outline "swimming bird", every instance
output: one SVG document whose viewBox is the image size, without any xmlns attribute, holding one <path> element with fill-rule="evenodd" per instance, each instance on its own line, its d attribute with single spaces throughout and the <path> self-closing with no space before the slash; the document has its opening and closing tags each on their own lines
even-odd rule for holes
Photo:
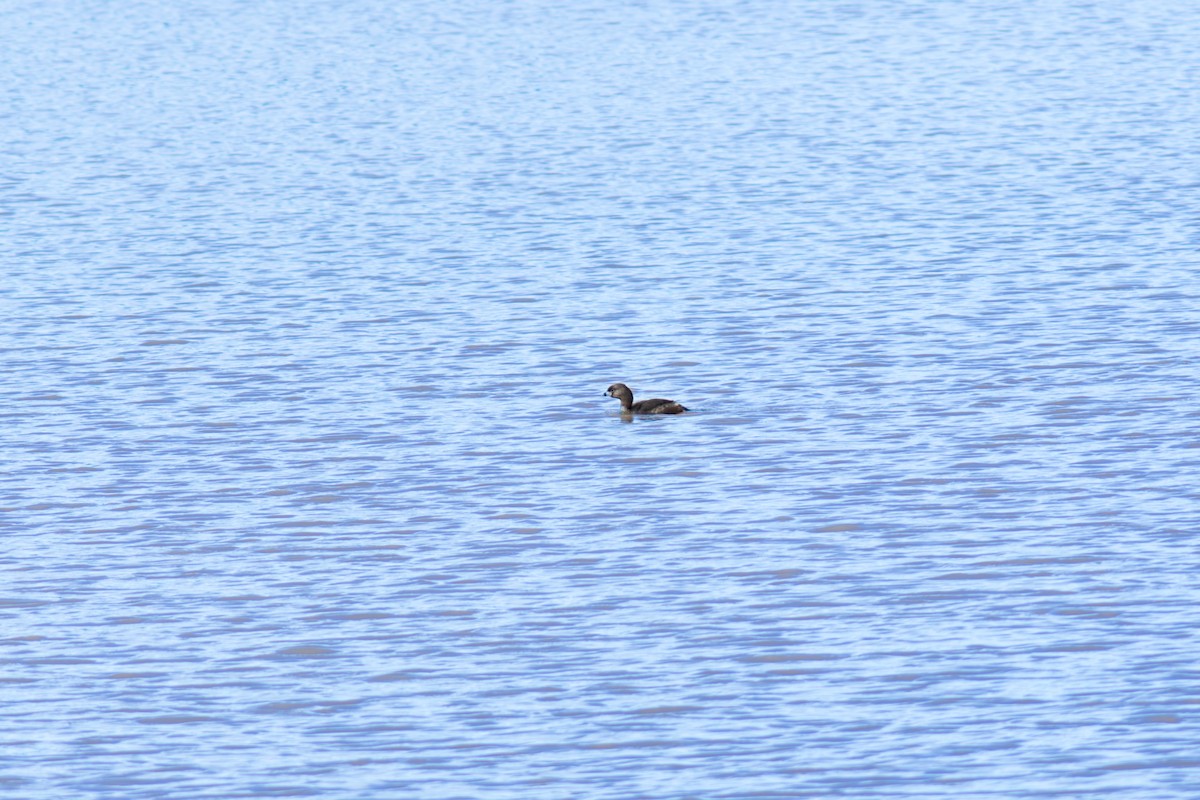
<svg viewBox="0 0 1200 800">
<path fill-rule="evenodd" d="M 623 413 L 644 414 L 680 414 L 689 410 L 676 401 L 658 398 L 643 400 L 633 403 L 633 391 L 623 383 L 615 383 L 609 387 L 604 394 L 619 399 L 621 403 Z"/>
</svg>

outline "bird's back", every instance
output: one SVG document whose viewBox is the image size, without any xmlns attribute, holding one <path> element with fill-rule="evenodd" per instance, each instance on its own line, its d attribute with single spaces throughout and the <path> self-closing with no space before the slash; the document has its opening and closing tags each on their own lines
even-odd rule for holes
<svg viewBox="0 0 1200 800">
<path fill-rule="evenodd" d="M 657 398 L 640 401 L 633 403 L 630 410 L 639 414 L 679 414 L 689 410 L 677 402 L 670 400 Z"/>
</svg>

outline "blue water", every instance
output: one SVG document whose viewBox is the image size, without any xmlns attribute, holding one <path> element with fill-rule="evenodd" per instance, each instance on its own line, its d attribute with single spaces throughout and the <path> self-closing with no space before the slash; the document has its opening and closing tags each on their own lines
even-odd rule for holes
<svg viewBox="0 0 1200 800">
<path fill-rule="evenodd" d="M 0 792 L 18 800 L 186 798 L 1052 798 L 1188 799 L 1200 796 L 1200 661 L 1197 656 L 1200 411 L 1197 407 L 1200 18 L 1187 2 L 666 2 L 103 2 L 65 0 L 0 8 Z M 603 389 L 618 381 L 693 409 L 681 417 L 625 419 Z"/>
</svg>

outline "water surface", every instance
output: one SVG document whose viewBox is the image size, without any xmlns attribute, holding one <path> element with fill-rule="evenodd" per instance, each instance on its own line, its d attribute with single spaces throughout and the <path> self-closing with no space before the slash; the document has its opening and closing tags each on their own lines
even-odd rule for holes
<svg viewBox="0 0 1200 800">
<path fill-rule="evenodd" d="M 0 284 L 0 786 L 9 798 L 490 798 L 1013 797 L 1193 798 L 1200 794 L 1197 548 L 1197 151 L 1200 24 L 1186 3 L 860 2 L 542 3 L 424 2 L 106 4 L 68 0 L 0 10 L 3 274 Z M 616 380 L 694 409 L 683 417 L 623 420 L 603 389 Z"/>
</svg>

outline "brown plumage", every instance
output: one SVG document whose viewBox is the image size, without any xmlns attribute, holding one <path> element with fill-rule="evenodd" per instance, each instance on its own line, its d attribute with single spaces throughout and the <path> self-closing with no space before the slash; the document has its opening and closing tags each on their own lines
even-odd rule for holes
<svg viewBox="0 0 1200 800">
<path fill-rule="evenodd" d="M 623 413 L 644 414 L 680 414 L 689 410 L 676 401 L 658 398 L 643 400 L 633 403 L 633 391 L 623 383 L 615 383 L 606 390 L 605 395 L 617 398 L 621 403 Z"/>
</svg>

